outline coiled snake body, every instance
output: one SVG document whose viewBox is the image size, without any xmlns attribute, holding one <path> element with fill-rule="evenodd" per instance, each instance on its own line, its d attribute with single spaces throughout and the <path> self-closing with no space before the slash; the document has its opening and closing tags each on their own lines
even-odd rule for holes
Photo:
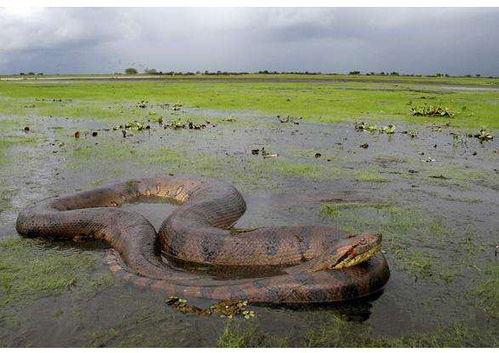
<svg viewBox="0 0 499 353">
<path fill-rule="evenodd" d="M 28 237 L 62 237 L 76 240 L 89 237 L 102 240 L 110 244 L 113 249 L 106 254 L 106 261 L 118 277 L 136 284 L 166 291 L 168 295 L 199 297 L 221 300 L 232 299 L 243 299 L 253 302 L 293 303 L 334 302 L 364 297 L 381 289 L 390 276 L 385 258 L 379 251 L 378 237 L 367 235 L 354 237 L 340 230 L 327 226 L 302 226 L 268 227 L 242 232 L 234 232 L 230 229 L 246 210 L 246 204 L 239 192 L 229 184 L 221 181 L 189 175 L 177 175 L 137 179 L 46 200 L 19 212 L 16 226 L 18 233 Z M 144 198 L 161 198 L 180 204 L 164 222 L 157 233 L 149 221 L 139 214 L 118 208 L 122 203 Z M 270 267 L 280 269 L 272 275 L 256 276 L 251 278 L 219 279 L 177 266 L 174 260 L 229 269 L 237 267 L 252 269 Z M 163 261 L 158 248 L 166 258 L 174 261 Z"/>
</svg>

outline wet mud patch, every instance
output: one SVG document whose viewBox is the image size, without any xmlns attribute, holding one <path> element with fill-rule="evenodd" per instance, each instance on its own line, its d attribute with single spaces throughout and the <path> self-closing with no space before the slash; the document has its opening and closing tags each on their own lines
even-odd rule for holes
<svg viewBox="0 0 499 353">
<path fill-rule="evenodd" d="M 482 143 L 466 134 L 473 131 L 443 126 L 397 125 L 393 135 L 354 130 L 354 124 L 282 123 L 276 118 L 234 112 L 237 121 L 222 121 L 227 112 L 200 110 L 192 113 L 201 121 L 220 117 L 213 127 L 202 129 L 165 129 L 157 124 L 126 137 L 112 127 L 123 119 L 106 121 L 78 120 L 31 116 L 29 132 L 23 132 L 27 121 L 7 117 L 0 124 L 0 136 L 21 140 L 2 146 L 0 246 L 3 260 L 0 270 L 2 296 L 9 298 L 8 305 L 0 307 L 0 344 L 6 346 L 294 346 L 497 346 L 496 266 L 498 188 L 497 181 L 498 144 L 496 139 Z M 105 250 L 99 243 L 89 246 L 15 238 L 14 222 L 18 210 L 44 198 L 97 186 L 114 181 L 166 173 L 192 173 L 227 180 L 240 189 L 248 203 L 248 211 L 236 225 L 242 228 L 277 225 L 310 224 L 328 224 L 356 233 L 368 231 L 384 233 L 384 252 L 393 274 L 382 294 L 376 298 L 352 304 L 295 308 L 266 306 L 251 306 L 257 316 L 250 320 L 193 317 L 172 311 L 160 294 L 116 281 L 102 262 Z M 176 206 L 160 203 L 137 203 L 124 206 L 147 217 L 156 228 Z M 262 148 L 278 155 L 269 159 L 251 151 Z M 416 131 L 415 137 L 402 131 Z"/>
</svg>

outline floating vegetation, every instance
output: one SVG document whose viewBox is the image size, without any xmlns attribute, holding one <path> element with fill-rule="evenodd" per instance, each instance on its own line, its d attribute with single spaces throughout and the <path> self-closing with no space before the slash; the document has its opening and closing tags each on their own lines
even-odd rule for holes
<svg viewBox="0 0 499 353">
<path fill-rule="evenodd" d="M 251 149 L 252 156 L 253 155 L 259 155 L 261 152 L 262 157 L 265 158 L 273 158 L 278 156 L 278 153 L 267 152 L 269 151 L 265 150 L 265 147 L 260 148 L 262 149 L 257 148 Z M 320 153 L 318 157 L 317 155 L 316 158 L 320 157 Z"/>
<path fill-rule="evenodd" d="M 222 121 L 229 122 L 236 122 L 237 120 L 235 116 L 231 115 L 228 115 L 230 116 L 221 119 Z"/>
<path fill-rule="evenodd" d="M 395 132 L 395 126 L 390 124 L 388 126 L 384 126 L 379 129 L 380 134 L 381 133 L 392 134 Z"/>
<path fill-rule="evenodd" d="M 182 103 L 176 103 L 172 105 L 172 110 L 177 111 L 179 111 L 183 105 Z"/>
<path fill-rule="evenodd" d="M 244 317 L 245 319 L 249 319 L 255 316 L 255 312 L 247 309 L 248 301 L 244 300 L 227 300 L 216 303 L 207 308 L 203 309 L 191 304 L 188 304 L 186 299 L 181 298 L 174 296 L 169 296 L 167 302 L 168 305 L 172 306 L 173 310 L 187 314 L 193 314 L 197 316 L 209 316 L 213 314 L 217 314 L 221 317 L 233 318 L 236 317 Z"/>
<path fill-rule="evenodd" d="M 264 159 L 265 158 L 273 158 L 278 156 L 278 153 L 274 153 L 266 151 L 264 147 L 262 147 L 261 152 L 261 153 Z"/>
<path fill-rule="evenodd" d="M 372 125 L 368 125 L 364 122 L 356 122 L 355 125 L 355 129 L 358 131 L 366 131 L 372 133 L 377 132 L 381 134 L 381 133 L 390 134 L 394 134 L 396 129 L 394 125 L 390 124 L 386 126 L 382 126 L 378 127 L 378 126 L 374 124 Z"/>
<path fill-rule="evenodd" d="M 442 129 L 445 128 L 446 128 L 450 127 L 450 123 L 449 122 L 442 125 L 434 125 L 430 126 L 431 130 L 431 131 L 436 132 L 442 132 Z"/>
<path fill-rule="evenodd" d="M 481 128 L 478 134 L 469 134 L 468 137 L 474 137 L 479 139 L 480 141 L 480 142 L 492 140 L 494 138 L 491 132 L 487 131 L 485 128 Z"/>
<path fill-rule="evenodd" d="M 421 116 L 442 117 L 448 117 L 452 118 L 454 115 L 454 113 L 450 111 L 447 107 L 440 105 L 424 105 L 420 106 L 416 106 L 411 108 L 412 115 L 415 116 Z"/>
<path fill-rule="evenodd" d="M 113 130 L 119 130 L 126 129 L 130 129 L 139 131 L 144 129 L 145 128 L 145 124 L 144 122 L 140 122 L 136 120 L 132 120 L 134 121 L 130 121 L 125 124 L 120 124 L 113 127 Z"/>
<path fill-rule="evenodd" d="M 144 100 L 142 100 L 136 103 L 136 107 L 141 108 L 143 109 L 147 107 L 148 103 L 148 101 Z"/>
<path fill-rule="evenodd" d="M 296 125 L 299 125 L 299 121 L 297 121 L 302 119 L 302 117 L 299 117 L 295 118 L 288 115 L 284 118 L 281 118 L 280 115 L 277 115 L 276 117 L 280 123 L 287 123 L 291 122 Z"/>
<path fill-rule="evenodd" d="M 193 129 L 198 130 L 206 128 L 209 123 L 207 120 L 205 123 L 196 124 L 189 120 L 183 120 L 180 118 L 173 120 L 164 125 L 164 128 L 170 128 L 175 130 L 180 129 Z"/>
</svg>

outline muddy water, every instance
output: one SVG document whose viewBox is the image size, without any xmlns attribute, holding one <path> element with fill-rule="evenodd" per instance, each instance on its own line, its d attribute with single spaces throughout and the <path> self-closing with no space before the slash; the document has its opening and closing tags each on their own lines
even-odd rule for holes
<svg viewBox="0 0 499 353">
<path fill-rule="evenodd" d="M 388 339 L 435 332 L 438 328 L 458 325 L 493 333 L 499 323 L 479 305 L 473 291 L 483 278 L 484 268 L 497 261 L 494 247 L 499 244 L 497 211 L 499 200 L 497 139 L 483 144 L 457 129 L 427 125 L 398 126 L 394 135 L 356 131 L 352 125 L 337 125 L 280 123 L 273 118 L 235 112 L 237 123 L 220 123 L 202 130 L 172 130 L 154 126 L 150 131 L 134 132 L 134 136 L 123 139 L 120 131 L 107 130 L 113 123 L 35 117 L 33 124 L 37 143 L 10 147 L 10 164 L 2 172 L 1 192 L 9 191 L 10 206 L 0 213 L 0 237 L 15 237 L 14 222 L 18 210 L 44 198 L 117 180 L 169 172 L 194 172 L 231 181 L 240 189 L 248 204 L 248 211 L 236 224 L 240 228 L 292 224 L 331 224 L 354 231 L 382 231 L 388 244 L 384 251 L 393 274 L 383 292 L 371 298 L 342 305 L 321 305 L 294 307 L 254 306 L 255 320 L 233 319 L 244 329 L 259 328 L 253 335 L 265 335 L 260 344 L 276 345 L 275 341 L 264 341 L 269 337 L 284 337 L 286 346 L 311 345 L 308 331 L 319 332 L 331 326 L 331 318 L 357 325 L 346 327 L 354 336 L 348 345 L 357 346 L 355 334 Z M 160 294 L 115 281 L 110 286 L 86 293 L 76 283 L 57 295 L 47 295 L 28 304 L 12 302 L 0 317 L 0 344 L 9 346 L 213 346 L 217 344 L 229 319 L 212 317 L 200 318 L 171 311 Z M 156 228 L 176 206 L 162 203 L 135 203 L 123 206 L 146 216 Z M 106 246 L 86 246 L 47 242 L 46 247 L 91 254 L 102 260 Z M 186 162 L 154 155 L 162 147 L 181 152 Z M 280 156 L 269 159 L 251 153 L 251 149 L 262 147 Z M 323 203 L 340 205 L 337 213 L 328 216 L 320 212 Z M 100 132 L 97 137 L 85 136 L 76 141 L 72 135 L 75 130 Z M 210 119 L 228 112 L 198 110 L 192 112 Z M 92 275 L 109 272 L 107 268 L 99 262 Z M 193 303 L 201 306 L 210 305 L 207 301 L 192 299 Z M 415 139 L 402 132 L 413 130 L 419 134 Z M 74 151 L 91 151 L 82 156 Z M 351 206 L 340 208 L 345 200 Z M 13 129 L 9 134 L 23 134 Z M 351 207 L 352 202 L 365 205 Z"/>
</svg>

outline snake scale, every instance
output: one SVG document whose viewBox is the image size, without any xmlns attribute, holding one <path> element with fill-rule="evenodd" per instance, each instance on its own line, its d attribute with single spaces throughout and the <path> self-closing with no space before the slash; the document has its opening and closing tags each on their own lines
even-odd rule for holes
<svg viewBox="0 0 499 353">
<path fill-rule="evenodd" d="M 302 303 L 335 302 L 365 297 L 380 290 L 388 280 L 390 273 L 386 260 L 379 250 L 381 239 L 372 234 L 354 236 L 330 226 L 295 226 L 267 227 L 234 233 L 233 225 L 246 211 L 246 204 L 240 193 L 230 183 L 192 175 L 165 175 L 156 177 L 135 179 L 89 190 L 47 199 L 21 211 L 15 227 L 21 236 L 68 238 L 76 241 L 92 238 L 102 240 L 110 244 L 112 248 L 106 255 L 106 261 L 115 275 L 134 284 L 164 291 L 169 295 L 199 297 L 219 300 L 242 299 L 252 302 L 283 303 Z M 122 204 L 136 200 L 153 198 L 180 204 L 163 222 L 158 232 L 143 215 L 120 208 Z M 179 265 L 183 263 L 226 269 L 237 268 L 249 269 L 253 276 L 220 279 L 214 276 Z M 278 268 L 272 275 L 259 275 L 258 268 Z"/>
</svg>

